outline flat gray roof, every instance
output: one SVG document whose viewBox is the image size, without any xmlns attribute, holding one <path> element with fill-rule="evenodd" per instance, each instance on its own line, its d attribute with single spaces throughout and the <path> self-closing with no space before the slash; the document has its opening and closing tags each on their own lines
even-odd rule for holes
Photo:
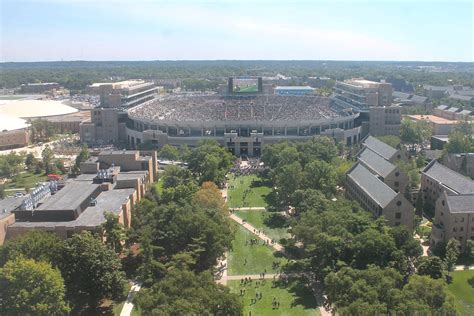
<svg viewBox="0 0 474 316">
<path fill-rule="evenodd" d="M 434 160 L 423 170 L 423 173 L 432 178 L 436 181 L 455 191 L 459 194 L 474 194 L 474 181 L 446 167 L 440 163 Z"/>
<path fill-rule="evenodd" d="M 118 189 L 116 190 L 103 191 L 97 198 L 97 204 L 94 206 L 89 206 L 82 212 L 78 218 L 72 221 L 51 222 L 17 222 L 12 225 L 12 227 L 25 227 L 27 228 L 44 227 L 52 228 L 57 227 L 96 227 L 105 222 L 104 212 L 111 212 L 118 215 L 120 211 L 122 204 L 128 200 L 130 195 L 134 193 L 136 189 Z"/>
<path fill-rule="evenodd" d="M 385 207 L 396 197 L 397 193 L 388 186 L 374 175 L 366 168 L 359 163 L 348 173 L 348 177 L 350 177 L 358 186 L 362 190 L 376 202 L 380 206 L 383 208 Z"/>
<path fill-rule="evenodd" d="M 56 194 L 45 200 L 46 201 L 35 210 L 74 210 L 90 196 L 93 192 L 101 184 L 95 184 L 91 182 L 85 181 L 71 181 L 66 183 L 65 187 L 58 191 Z"/>
<path fill-rule="evenodd" d="M 27 197 L 7 197 L 7 198 L 0 200 L 0 219 L 2 219 L 10 215 L 12 211 L 16 210 L 26 198 Z"/>
</svg>

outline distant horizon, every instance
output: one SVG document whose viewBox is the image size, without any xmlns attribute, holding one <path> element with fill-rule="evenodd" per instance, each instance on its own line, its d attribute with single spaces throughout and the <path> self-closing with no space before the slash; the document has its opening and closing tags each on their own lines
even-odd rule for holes
<svg viewBox="0 0 474 316">
<path fill-rule="evenodd" d="M 140 0 L 136 1 L 118 0 L 25 0 L 21 1 L 3 0 L 0 27 L 2 31 L 0 54 L 0 62 L 101 61 L 139 61 L 170 60 L 174 61 L 195 60 L 310 60 L 367 61 L 474 62 L 474 3 L 469 0 L 419 0 L 415 1 L 355 0 L 299 0 L 292 2 L 285 0 L 230 0 L 226 1 L 208 0 Z"/>
<path fill-rule="evenodd" d="M 474 61 L 454 61 L 432 60 L 367 60 L 359 59 L 361 60 L 353 59 L 352 60 L 346 59 L 135 59 L 121 60 L 105 59 L 101 60 L 85 59 L 72 59 L 70 60 L 43 60 L 21 61 L 0 61 L 0 64 L 15 63 L 49 63 L 72 62 L 204 62 L 249 61 L 268 61 L 297 62 L 301 61 L 314 62 L 383 62 L 406 63 L 466 63 L 464 64 L 474 63 Z"/>
</svg>

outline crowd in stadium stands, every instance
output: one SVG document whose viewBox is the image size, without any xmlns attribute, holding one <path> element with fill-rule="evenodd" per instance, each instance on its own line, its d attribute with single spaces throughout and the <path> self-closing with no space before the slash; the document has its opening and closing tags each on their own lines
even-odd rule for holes
<svg viewBox="0 0 474 316">
<path fill-rule="evenodd" d="M 339 110 L 331 108 L 329 99 L 316 96 L 288 96 L 266 95 L 247 97 L 228 97 L 216 95 L 174 95 L 172 96 L 162 97 L 154 101 L 130 110 L 129 113 L 133 116 L 155 120 L 196 122 L 205 121 L 278 121 L 301 120 L 313 120 L 333 118 L 342 115 Z"/>
</svg>

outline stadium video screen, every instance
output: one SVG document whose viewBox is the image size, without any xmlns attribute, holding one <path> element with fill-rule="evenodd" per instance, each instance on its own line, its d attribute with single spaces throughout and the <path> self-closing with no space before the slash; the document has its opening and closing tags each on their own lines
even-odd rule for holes
<svg viewBox="0 0 474 316">
<path fill-rule="evenodd" d="M 233 92 L 236 93 L 255 93 L 259 91 L 258 82 L 258 78 L 233 78 Z"/>
</svg>

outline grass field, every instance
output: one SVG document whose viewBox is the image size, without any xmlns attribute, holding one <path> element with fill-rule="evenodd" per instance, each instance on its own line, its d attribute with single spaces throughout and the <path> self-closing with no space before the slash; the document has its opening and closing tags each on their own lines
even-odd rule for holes
<svg viewBox="0 0 474 316">
<path fill-rule="evenodd" d="M 154 182 L 156 183 L 154 184 L 157 191 L 160 196 L 163 190 L 163 182 L 162 178 L 159 178 L 158 181 Z"/>
<path fill-rule="evenodd" d="M 241 218 L 246 220 L 250 224 L 260 230 L 263 230 L 266 235 L 275 240 L 278 241 L 283 238 L 288 238 L 289 234 L 287 232 L 287 227 L 277 228 L 271 228 L 265 224 L 265 219 L 270 217 L 276 215 L 269 212 L 263 211 L 257 211 L 251 210 L 253 211 L 235 211 L 234 214 Z"/>
<path fill-rule="evenodd" d="M 42 173 L 40 174 L 36 174 L 28 172 L 24 172 L 26 173 L 21 173 L 12 179 L 14 180 L 6 184 L 5 189 L 11 189 L 24 188 L 26 185 L 30 188 L 34 187 L 38 182 L 46 181 L 47 180 L 47 176 Z"/>
<path fill-rule="evenodd" d="M 319 315 L 319 311 L 316 306 L 314 297 L 312 296 L 311 291 L 301 286 L 291 283 L 285 287 L 280 287 L 272 288 L 272 280 L 266 280 L 265 284 L 261 285 L 256 288 L 255 281 L 244 286 L 240 286 L 240 281 L 229 281 L 228 285 L 233 293 L 240 295 L 240 289 L 245 289 L 245 294 L 240 297 L 244 307 L 244 311 L 243 315 L 249 315 L 249 311 L 253 315 L 263 316 L 268 315 L 293 315 L 297 316 L 312 315 Z M 262 293 L 262 298 L 257 300 L 256 304 L 250 304 L 252 298 L 256 298 L 256 292 Z M 274 297 L 280 304 L 278 309 L 273 309 L 272 303 Z"/>
<path fill-rule="evenodd" d="M 474 270 L 467 270 L 463 271 L 456 271 L 451 274 L 453 278 L 452 283 L 448 285 L 448 290 L 456 297 L 456 301 L 458 309 L 461 315 L 474 315 L 474 287 L 469 284 L 468 281 L 470 278 L 474 278 Z"/>
<path fill-rule="evenodd" d="M 228 182 L 229 187 L 228 192 L 228 204 L 230 208 L 237 207 L 266 207 L 267 205 L 265 198 L 271 191 L 270 187 L 262 185 L 253 186 L 252 183 L 254 181 L 258 183 L 260 179 L 258 176 L 253 175 L 249 176 L 241 176 L 237 177 L 231 176 Z M 250 191 L 246 191 L 247 188 Z"/>
<path fill-rule="evenodd" d="M 271 247 L 263 245 L 261 240 L 259 240 L 259 244 L 250 246 L 250 242 L 246 245 L 245 243 L 251 239 L 256 237 L 243 227 L 239 226 L 236 231 L 233 243 L 233 249 L 229 252 L 228 261 L 228 275 L 239 275 L 258 274 L 262 272 L 266 269 L 267 273 L 275 273 L 277 269 L 273 269 L 273 262 L 278 262 L 281 266 L 287 262 L 286 258 L 276 256 L 278 255 Z M 245 265 L 245 259 L 247 259 L 247 263 Z"/>
</svg>

